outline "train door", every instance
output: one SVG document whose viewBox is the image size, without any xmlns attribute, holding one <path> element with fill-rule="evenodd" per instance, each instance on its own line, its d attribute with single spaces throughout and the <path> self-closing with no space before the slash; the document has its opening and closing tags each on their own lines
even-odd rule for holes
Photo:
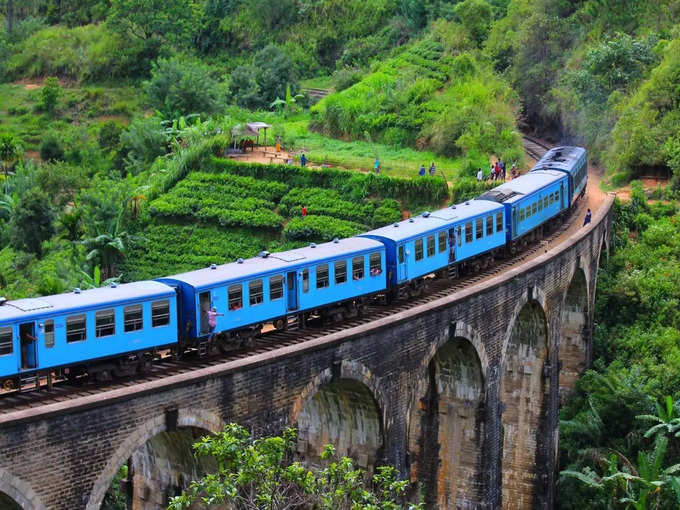
<svg viewBox="0 0 680 510">
<path fill-rule="evenodd" d="M 287 273 L 286 277 L 287 285 L 287 310 L 289 311 L 298 310 L 297 281 L 297 271 L 291 271 Z"/>
<path fill-rule="evenodd" d="M 403 244 L 398 246 L 398 253 L 397 276 L 397 281 L 402 281 L 408 279 L 406 248 Z"/>
<path fill-rule="evenodd" d="M 19 326 L 19 331 L 21 351 L 21 368 L 24 370 L 29 369 L 33 369 L 37 367 L 37 339 L 35 333 L 35 322 L 30 322 L 28 323 L 24 323 Z"/>
<path fill-rule="evenodd" d="M 210 333 L 210 328 L 208 322 L 208 315 L 207 313 L 211 306 L 211 295 L 210 291 L 206 291 L 199 294 L 200 329 L 200 333 L 205 334 Z"/>
<path fill-rule="evenodd" d="M 449 250 L 449 264 L 455 262 L 455 251 L 456 241 L 455 228 L 450 228 L 448 232 Z"/>
<path fill-rule="evenodd" d="M 560 183 L 560 208 L 562 211 L 565 207 L 564 202 L 564 182 L 563 179 Z"/>
</svg>

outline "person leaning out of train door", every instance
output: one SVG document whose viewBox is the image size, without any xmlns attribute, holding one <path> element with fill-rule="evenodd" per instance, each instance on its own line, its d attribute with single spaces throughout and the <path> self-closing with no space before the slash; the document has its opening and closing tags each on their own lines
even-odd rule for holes
<svg viewBox="0 0 680 510">
<path fill-rule="evenodd" d="M 33 349 L 29 349 L 30 343 L 37 341 L 36 337 L 27 332 L 24 332 L 21 337 L 21 349 L 22 369 L 26 369 L 33 365 L 35 360 L 35 353 Z"/>
<path fill-rule="evenodd" d="M 216 327 L 217 323 L 217 317 L 225 315 L 222 313 L 218 313 L 215 307 L 211 307 L 207 312 L 208 323 L 210 334 L 208 341 L 211 341 L 214 335 L 214 331 Z"/>
</svg>

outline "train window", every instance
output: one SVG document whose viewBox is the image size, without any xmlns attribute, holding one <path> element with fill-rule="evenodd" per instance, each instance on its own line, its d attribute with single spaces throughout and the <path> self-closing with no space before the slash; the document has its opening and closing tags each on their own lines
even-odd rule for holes
<svg viewBox="0 0 680 510">
<path fill-rule="evenodd" d="M 54 328 L 54 320 L 48 320 L 44 322 L 44 340 L 46 348 L 50 348 L 54 347 L 55 343 Z"/>
<path fill-rule="evenodd" d="M 538 211 L 540 212 L 542 209 L 543 200 L 539 197 L 538 202 Z"/>
<path fill-rule="evenodd" d="M 544 208 L 548 208 L 549 204 L 549 199 L 547 195 L 543 200 L 543 204 Z"/>
<path fill-rule="evenodd" d="M 430 234 L 427 238 L 427 256 L 430 257 L 435 255 L 435 236 Z"/>
<path fill-rule="evenodd" d="M 415 261 L 419 261 L 423 259 L 423 240 L 418 238 L 415 242 Z"/>
<path fill-rule="evenodd" d="M 525 215 L 527 219 L 531 216 L 531 206 L 527 206 L 525 211 Z"/>
<path fill-rule="evenodd" d="M 524 208 L 520 208 L 519 211 L 519 221 L 523 221 L 525 218 L 525 212 Z"/>
<path fill-rule="evenodd" d="M 504 213 L 500 212 L 496 214 L 496 232 L 499 232 L 503 231 L 503 214 Z"/>
<path fill-rule="evenodd" d="M 490 215 L 486 217 L 486 235 L 492 235 L 493 233 L 493 217 L 494 216 Z"/>
<path fill-rule="evenodd" d="M 483 222 L 483 218 L 479 218 L 476 220 L 476 224 L 475 228 L 476 230 L 476 234 L 475 238 L 477 239 L 481 239 L 482 238 L 484 234 L 483 229 L 484 227 Z"/>
<path fill-rule="evenodd" d="M 136 305 L 128 306 L 124 308 L 124 332 L 130 332 L 143 329 L 143 315 L 142 304 Z"/>
<path fill-rule="evenodd" d="M 461 226 L 458 226 L 457 229 L 457 243 L 459 247 L 462 246 L 462 237 L 461 230 L 462 230 Z"/>
<path fill-rule="evenodd" d="M 364 275 L 364 256 L 360 256 L 352 258 L 352 266 L 353 280 L 359 280 L 363 279 Z"/>
<path fill-rule="evenodd" d="M 317 289 L 329 287 L 329 268 L 328 264 L 324 264 L 316 266 L 316 285 Z"/>
<path fill-rule="evenodd" d="M 551 193 L 549 196 L 549 203 L 552 204 L 554 203 L 554 195 Z"/>
<path fill-rule="evenodd" d="M 399 263 L 403 264 L 405 259 L 404 250 L 404 246 L 402 245 L 400 245 L 398 251 L 398 255 Z"/>
<path fill-rule="evenodd" d="M 537 205 L 535 201 L 532 205 L 532 215 L 535 214 L 536 214 L 537 210 Z"/>
<path fill-rule="evenodd" d="M 0 356 L 12 354 L 13 350 L 13 335 L 12 326 L 0 328 Z"/>
<path fill-rule="evenodd" d="M 256 280 L 248 282 L 249 298 L 249 305 L 254 306 L 263 303 L 264 299 L 263 290 L 263 281 L 260 279 Z"/>
<path fill-rule="evenodd" d="M 467 243 L 471 243 L 473 239 L 472 224 L 472 222 L 469 222 L 465 224 L 465 242 Z"/>
<path fill-rule="evenodd" d="M 305 293 L 309 291 L 309 270 L 305 268 L 302 272 L 303 292 L 306 292 Z"/>
<path fill-rule="evenodd" d="M 163 300 L 161 301 L 153 302 L 151 306 L 152 327 L 158 327 L 165 326 L 170 324 L 170 300 Z"/>
<path fill-rule="evenodd" d="M 335 262 L 334 266 L 335 272 L 335 284 L 341 284 L 347 282 L 347 264 L 345 260 Z M 402 251 L 402 257 L 403 255 L 403 249 Z"/>
<path fill-rule="evenodd" d="M 443 231 L 438 233 L 438 249 L 440 253 L 446 251 L 447 249 L 447 236 L 446 232 Z"/>
<path fill-rule="evenodd" d="M 66 322 L 66 342 L 69 343 L 87 340 L 86 339 L 87 334 L 86 327 L 86 315 L 83 314 L 67 317 Z"/>
<path fill-rule="evenodd" d="M 270 288 L 270 301 L 274 301 L 283 297 L 283 276 L 274 276 L 270 278 L 269 282 Z"/>
<path fill-rule="evenodd" d="M 233 311 L 238 310 L 242 308 L 242 284 L 236 284 L 228 287 L 228 307 L 229 311 Z"/>
<path fill-rule="evenodd" d="M 369 257 L 369 274 L 372 276 L 376 276 L 382 273 L 381 253 L 371 253 Z"/>
<path fill-rule="evenodd" d="M 114 309 L 109 309 L 95 312 L 95 333 L 97 338 L 111 336 L 115 335 L 115 314 Z"/>
</svg>

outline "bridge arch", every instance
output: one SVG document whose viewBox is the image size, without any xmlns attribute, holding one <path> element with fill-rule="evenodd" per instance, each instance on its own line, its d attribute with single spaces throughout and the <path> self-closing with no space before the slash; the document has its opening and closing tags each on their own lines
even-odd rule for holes
<svg viewBox="0 0 680 510">
<path fill-rule="evenodd" d="M 177 410 L 172 410 L 148 420 L 129 434 L 116 450 L 100 474 L 95 482 L 86 507 L 87 510 L 99 510 L 105 495 L 120 467 L 140 448 L 153 438 L 164 432 L 178 428 L 200 429 L 216 435 L 223 429 L 225 424 L 219 416 L 209 411 L 184 408 Z"/>
<path fill-rule="evenodd" d="M 305 461 L 314 464 L 320 464 L 320 455 L 325 444 L 334 444 L 338 455 L 351 457 L 356 460 L 358 466 L 370 471 L 381 462 L 385 443 L 385 431 L 384 412 L 387 407 L 387 401 L 378 381 L 365 366 L 358 362 L 343 361 L 334 370 L 330 368 L 323 371 L 309 383 L 295 402 L 291 411 L 291 423 L 297 423 L 298 431 L 298 452 Z"/>
<path fill-rule="evenodd" d="M 422 375 L 416 390 L 409 414 L 408 432 L 411 480 L 426 480 L 425 497 L 428 505 L 440 508 L 472 508 L 482 505 L 482 458 L 484 431 L 484 404 L 486 397 L 485 375 L 488 368 L 488 360 L 479 332 L 464 322 L 451 323 L 448 337 L 434 346 L 430 356 L 426 357 Z"/>
<path fill-rule="evenodd" d="M 28 483 L 5 470 L 0 468 L 0 504 L 3 504 L 10 508 L 9 504 L 14 504 L 19 508 L 26 510 L 45 510 L 46 508 Z M 6 506 L 0 506 L 2 509 Z"/>
<path fill-rule="evenodd" d="M 504 509 L 520 509 L 532 507 L 538 477 L 537 466 L 543 464 L 543 457 L 549 453 L 549 447 L 538 444 L 539 439 L 546 436 L 548 424 L 546 411 L 550 401 L 545 397 L 550 388 L 548 374 L 545 368 L 549 362 L 549 332 L 545 309 L 545 296 L 535 289 L 528 289 L 525 293 L 525 299 L 517 305 L 519 309 L 513 317 L 506 338 L 500 381 L 501 426 L 502 498 Z"/>
<path fill-rule="evenodd" d="M 589 289 L 585 271 L 581 265 L 575 268 L 563 298 L 559 352 L 561 367 L 559 374 L 559 389 L 560 399 L 563 400 L 587 366 L 589 348 L 587 331 L 589 319 Z"/>
</svg>

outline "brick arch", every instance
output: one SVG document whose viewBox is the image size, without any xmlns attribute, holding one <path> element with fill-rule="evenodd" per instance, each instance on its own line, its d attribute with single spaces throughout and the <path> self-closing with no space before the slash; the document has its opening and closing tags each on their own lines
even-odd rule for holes
<svg viewBox="0 0 680 510">
<path fill-rule="evenodd" d="M 157 435 L 168 430 L 165 413 L 147 421 L 130 433 L 113 454 L 108 462 L 96 480 L 86 506 L 86 510 L 99 510 L 106 492 L 119 469 L 138 448 Z M 178 410 L 176 426 L 180 428 L 190 427 L 202 429 L 214 434 L 220 432 L 224 426 L 223 420 L 217 415 L 208 411 L 184 408 Z"/>
<path fill-rule="evenodd" d="M 542 289 L 530 285 L 526 290 L 524 290 L 521 297 L 516 304 L 512 312 L 508 326 L 504 334 L 501 355 L 501 368 L 505 364 L 508 345 L 511 339 L 516 323 L 523 308 L 532 301 L 539 305 L 546 319 L 546 323 L 548 338 L 550 338 L 548 315 L 547 297 Z M 547 341 L 549 350 L 549 343 Z"/>
<path fill-rule="evenodd" d="M 46 508 L 38 496 L 27 482 L 13 475 L 0 467 L 0 491 L 11 498 L 22 508 L 26 510 L 46 510 Z"/>
<path fill-rule="evenodd" d="M 563 295 L 562 306 L 561 328 L 559 342 L 559 359 L 561 366 L 559 373 L 559 391 L 560 399 L 563 400 L 574 386 L 575 382 L 587 366 L 590 348 L 588 330 L 590 311 L 590 303 L 587 273 L 580 265 L 575 267 L 569 280 L 569 284 Z"/>
<path fill-rule="evenodd" d="M 546 408 L 550 403 L 546 395 L 551 388 L 544 369 L 549 362 L 550 336 L 545 304 L 545 295 L 537 289 L 528 289 L 517 305 L 504 342 L 503 359 L 501 365 L 499 397 L 501 416 L 502 501 L 504 510 L 530 508 L 536 503 L 534 498 L 539 492 L 537 466 L 543 464 L 545 455 L 549 453 L 538 443 L 546 435 L 548 426 Z"/>
<path fill-rule="evenodd" d="M 406 418 L 410 477 L 412 481 L 425 480 L 424 493 L 426 502 L 429 506 L 441 508 L 471 508 L 483 505 L 482 492 L 481 453 L 483 449 L 484 426 L 483 403 L 486 399 L 486 382 L 489 370 L 488 356 L 479 331 L 464 321 L 456 321 L 451 323 L 448 333 L 437 340 L 423 359 L 417 379 L 412 384 Z"/>
<path fill-rule="evenodd" d="M 300 413 L 308 401 L 314 397 L 320 390 L 324 386 L 331 383 L 337 378 L 355 380 L 363 384 L 370 390 L 379 410 L 383 428 L 387 431 L 391 428 L 392 424 L 389 418 L 386 418 L 385 411 L 391 407 L 385 389 L 381 380 L 377 377 L 362 362 L 351 360 L 343 360 L 339 365 L 339 371 L 334 372 L 333 368 L 327 368 L 318 373 L 303 389 L 292 405 L 289 413 L 290 419 L 290 423 L 296 423 Z"/>
<path fill-rule="evenodd" d="M 319 464 L 322 447 L 329 443 L 334 445 L 338 454 L 354 458 L 359 466 L 370 471 L 381 462 L 385 443 L 386 427 L 384 414 L 389 405 L 381 388 L 380 383 L 364 365 L 355 361 L 342 361 L 336 369 L 325 369 L 308 384 L 292 406 L 291 413 L 291 423 L 296 423 L 298 427 L 298 452 L 304 460 L 312 464 Z"/>
</svg>

